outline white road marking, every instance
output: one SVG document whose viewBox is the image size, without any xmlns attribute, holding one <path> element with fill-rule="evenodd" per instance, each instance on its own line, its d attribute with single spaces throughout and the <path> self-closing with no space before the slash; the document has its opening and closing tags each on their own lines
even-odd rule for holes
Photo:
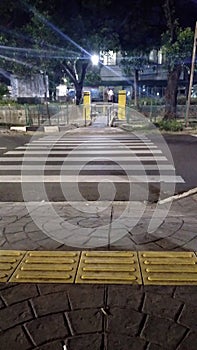
<svg viewBox="0 0 197 350">
<path fill-rule="evenodd" d="M 66 147 L 69 148 L 79 147 L 81 149 L 103 149 L 110 148 L 108 149 L 116 148 L 123 149 L 129 148 L 133 149 L 138 148 L 136 149 L 146 148 L 144 149 L 151 148 L 157 148 L 157 146 L 152 144 L 148 145 L 144 145 L 141 143 L 137 144 L 129 144 L 125 145 L 119 144 L 120 145 L 114 144 L 110 144 L 103 145 L 103 144 L 98 146 L 94 144 L 92 145 L 83 145 L 79 144 L 79 146 L 71 146 L 66 144 L 58 145 L 54 144 L 56 145 L 51 144 L 49 145 L 42 145 L 44 144 L 39 145 L 35 144 L 37 145 L 27 144 L 27 146 L 26 147 L 22 146 L 15 148 L 18 149 L 24 150 L 29 149 L 65 149 Z"/>
<path fill-rule="evenodd" d="M 121 163 L 121 161 L 131 161 L 129 162 L 135 161 L 139 161 L 137 162 L 144 161 L 165 161 L 168 159 L 164 156 L 139 156 L 139 157 L 135 155 L 127 157 L 118 157 L 109 155 L 111 156 L 107 157 L 109 156 L 101 157 L 96 157 L 92 156 L 88 157 L 68 157 L 68 159 L 65 157 L 33 157 L 35 156 L 27 157 L 0 157 L 0 163 L 3 162 L 33 162 L 57 162 L 57 161 L 69 163 L 70 162 L 83 162 L 92 161 L 96 162 L 101 161 L 115 161 Z"/>
<path fill-rule="evenodd" d="M 125 183 L 148 183 L 152 182 L 157 183 L 163 182 L 172 183 L 184 183 L 183 177 L 175 175 L 175 167 L 171 164 L 160 164 L 164 161 L 169 161 L 166 157 L 162 155 L 162 151 L 150 140 L 146 137 L 142 138 L 132 137 L 134 138 L 121 137 L 118 139 L 109 139 L 105 137 L 88 139 L 78 138 L 58 138 L 50 136 L 30 142 L 13 150 L 6 152 L 7 157 L 4 156 L 0 157 L 0 171 L 8 172 L 6 175 L 0 175 L 0 182 L 4 183 L 19 183 L 23 182 L 32 183 L 38 183 L 42 182 L 47 183 L 98 183 L 102 182 Z M 122 175 L 117 174 L 109 175 L 99 175 L 99 171 L 121 171 L 128 171 L 128 174 Z M 170 171 L 172 173 L 155 175 L 147 175 L 143 173 L 147 170 Z M 61 172 L 57 175 L 44 175 L 45 170 Z M 74 173 L 82 171 L 89 171 L 89 175 L 78 175 Z M 19 175 L 8 175 L 10 171 L 20 171 Z M 159 164 L 139 164 L 144 161 L 152 162 L 159 162 Z M 110 161 L 113 161 L 119 164 L 110 165 L 106 163 Z M 97 171 L 96 175 L 91 175 L 93 171 Z M 139 171 L 136 175 L 131 171 Z M 94 164 L 87 164 L 87 162 L 94 162 Z M 55 162 L 61 162 L 61 164 L 55 164 Z M 26 172 L 24 176 L 24 171 L 28 171 L 32 173 Z M 12 162 L 16 164 L 9 164 Z M 102 164 L 97 163 L 102 162 Z"/>
<path fill-rule="evenodd" d="M 62 155 L 85 154 L 100 155 L 101 151 L 99 150 L 93 151 L 95 150 L 75 150 L 75 149 L 71 151 L 64 149 L 66 150 L 30 150 L 28 149 L 24 152 L 19 150 L 9 151 L 6 154 L 12 155 L 17 154 L 15 155 L 20 155 L 24 154 L 25 156 L 30 155 L 37 155 L 42 153 L 44 156 L 44 154 L 48 155 L 53 154 Z M 142 150 L 129 150 L 131 149 L 125 150 L 118 150 L 120 149 L 114 150 L 109 150 L 102 150 L 102 156 L 103 155 L 110 154 L 108 155 L 119 154 L 160 154 L 163 152 L 160 150 L 146 150 L 148 149 Z"/>
<path fill-rule="evenodd" d="M 63 144 L 61 143 L 68 144 L 107 144 L 128 144 L 126 143 L 133 144 L 139 143 L 142 144 L 152 144 L 152 142 L 148 140 L 137 140 L 139 139 L 129 141 L 115 140 L 109 140 L 101 141 L 96 139 L 91 141 L 87 140 L 88 141 L 82 141 L 78 140 L 78 139 L 74 141 L 67 140 L 63 140 L 59 139 L 61 140 L 54 140 L 50 141 L 46 140 L 35 140 L 30 143 L 33 144 L 48 144 L 50 145 L 55 143 L 56 144 Z"/>
<path fill-rule="evenodd" d="M 126 164 L 121 167 L 121 164 L 120 166 L 115 164 L 113 165 L 104 164 L 100 165 L 100 164 L 96 165 L 82 164 L 82 168 L 81 165 L 68 165 L 64 163 L 65 164 L 59 165 L 44 165 L 46 164 L 36 165 L 37 164 L 29 165 L 24 164 L 22 165 L 11 165 L 7 164 L 3 165 L 0 165 L 0 170 L 8 170 L 6 171 L 15 170 L 27 170 L 31 171 L 38 170 L 57 170 L 62 171 L 73 170 L 86 170 L 90 171 L 101 170 L 110 170 L 114 171 L 121 170 L 144 170 L 142 169 L 149 170 L 171 170 L 175 171 L 175 169 L 173 165 L 169 164 L 160 164 L 156 165 L 152 164 L 146 164 L 142 165 L 134 164 Z"/>
<path fill-rule="evenodd" d="M 156 182 L 183 183 L 184 181 L 181 176 L 161 175 L 156 176 L 152 175 L 121 176 L 111 175 L 84 175 L 86 176 L 80 175 L 72 175 L 70 176 L 60 175 L 13 175 L 15 176 L 9 175 L 4 176 L 3 174 L 0 178 L 0 182 L 7 183 L 7 182 L 11 183 L 32 182 L 37 183 L 41 182 L 48 183 L 76 183 L 80 182 L 89 183 L 102 183 L 110 182 L 117 183 L 128 183 L 133 182 L 139 183 L 144 182 L 142 183 Z"/>
</svg>

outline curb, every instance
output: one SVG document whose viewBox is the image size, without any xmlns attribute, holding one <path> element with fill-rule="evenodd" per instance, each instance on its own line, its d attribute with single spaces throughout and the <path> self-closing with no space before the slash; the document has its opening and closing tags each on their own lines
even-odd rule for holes
<svg viewBox="0 0 197 350">
<path fill-rule="evenodd" d="M 187 191 L 180 194 L 175 195 L 161 200 L 157 202 L 159 203 L 157 204 L 163 204 L 174 201 L 175 200 L 177 200 L 188 197 L 197 193 L 197 187 L 196 187 L 192 189 Z"/>
</svg>

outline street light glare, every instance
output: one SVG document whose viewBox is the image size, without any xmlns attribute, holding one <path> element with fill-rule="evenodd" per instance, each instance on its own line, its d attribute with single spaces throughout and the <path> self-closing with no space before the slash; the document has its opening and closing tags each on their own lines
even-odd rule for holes
<svg viewBox="0 0 197 350">
<path fill-rule="evenodd" d="M 91 56 L 91 60 L 93 65 L 98 65 L 99 61 L 99 56 L 95 54 Z"/>
</svg>

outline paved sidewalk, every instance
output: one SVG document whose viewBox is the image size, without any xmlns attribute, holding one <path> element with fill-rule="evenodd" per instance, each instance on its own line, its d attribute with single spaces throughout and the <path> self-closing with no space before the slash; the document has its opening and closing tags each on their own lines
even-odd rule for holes
<svg viewBox="0 0 197 350">
<path fill-rule="evenodd" d="M 128 202 L 116 202 L 112 203 L 104 202 L 93 202 L 88 205 L 75 202 L 68 204 L 63 202 L 59 203 L 31 203 L 25 206 L 25 203 L 0 203 L 0 248 L 5 249 L 28 250 L 71 250 L 75 249 L 80 250 L 88 249 L 119 250 L 152 250 L 197 251 L 197 193 L 192 196 L 174 201 L 170 207 L 170 203 L 160 205 L 135 202 L 129 204 Z M 155 216 L 152 227 L 151 220 Z"/>
<path fill-rule="evenodd" d="M 20 284 L 10 285 L 0 284 L 0 350 L 25 350 L 29 349 L 52 350 L 60 350 L 64 349 L 73 350 L 99 350 L 103 349 L 114 350 L 142 350 L 147 349 L 155 350 L 159 349 L 196 350 L 197 334 L 197 287 L 155 287 L 100 285 L 79 286 L 62 284 Z"/>
<path fill-rule="evenodd" d="M 150 286 L 122 285 L 95 285 L 41 284 L 12 284 L 0 283 L 0 350 L 26 350 L 30 349 L 51 350 L 146 350 L 155 350 L 160 349 L 173 350 L 196 350 L 197 338 L 197 286 Z M 50 207 L 46 202 L 39 206 L 31 205 L 29 213 L 24 203 L 0 203 L 1 216 L 0 225 L 1 235 L 0 239 L 1 249 L 38 250 L 71 250 L 71 246 L 62 243 L 71 243 L 68 235 L 61 235 L 66 231 L 64 225 L 69 222 L 73 227 L 72 238 L 75 234 L 84 238 L 74 242 L 79 245 L 75 249 L 79 250 L 79 246 L 83 244 L 85 248 L 95 249 L 92 244 L 97 242 L 96 249 L 105 250 L 142 250 L 197 251 L 197 194 L 174 202 L 171 207 L 166 218 L 161 218 L 167 205 L 161 205 L 158 217 L 158 228 L 153 232 L 147 232 L 152 217 L 156 209 L 156 204 L 148 205 L 137 203 L 129 210 L 125 211 L 126 203 L 117 203 L 109 206 L 103 210 L 96 204 L 98 210 L 91 213 L 83 208 L 60 203 L 53 204 L 58 220 L 49 217 Z M 54 228 L 61 223 L 63 229 L 58 231 L 59 242 L 53 240 Z M 140 219 L 134 226 L 134 218 Z M 35 217 L 40 228 L 34 223 Z M 104 236 L 101 229 L 106 227 Z M 106 242 L 103 237 L 107 238 L 107 245 L 103 246 Z M 116 240 L 121 233 L 121 238 Z M 45 230 L 43 234 L 41 227 Z"/>
</svg>

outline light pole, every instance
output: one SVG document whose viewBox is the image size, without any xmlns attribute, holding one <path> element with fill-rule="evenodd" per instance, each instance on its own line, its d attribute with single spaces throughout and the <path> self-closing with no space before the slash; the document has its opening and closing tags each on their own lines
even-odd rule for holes
<svg viewBox="0 0 197 350">
<path fill-rule="evenodd" d="M 189 121 L 189 112 L 191 96 L 193 81 L 194 72 L 195 62 L 196 53 L 197 37 L 197 22 L 196 22 L 194 38 L 193 50 L 192 61 L 190 77 L 190 81 L 188 95 L 187 104 L 186 113 L 185 122 L 185 126 L 188 127 Z"/>
</svg>

